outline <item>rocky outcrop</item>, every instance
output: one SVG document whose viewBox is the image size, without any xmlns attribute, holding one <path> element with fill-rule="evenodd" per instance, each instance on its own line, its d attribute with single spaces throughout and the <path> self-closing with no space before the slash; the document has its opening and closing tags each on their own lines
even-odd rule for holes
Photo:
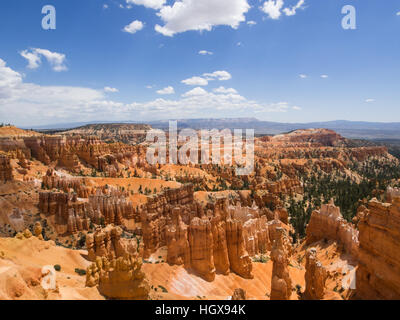
<svg viewBox="0 0 400 320">
<path fill-rule="evenodd" d="M 213 250 L 214 264 L 217 272 L 225 275 L 229 274 L 230 270 L 230 263 L 228 251 L 227 240 L 226 227 L 226 223 L 219 214 L 216 216 L 211 218 L 211 222 L 213 239 Z"/>
<path fill-rule="evenodd" d="M 86 239 L 86 245 L 88 252 L 88 259 L 91 261 L 95 261 L 97 257 L 106 257 L 111 260 L 115 258 L 123 257 L 127 254 L 135 254 L 139 251 L 137 245 L 136 240 L 128 240 L 124 241 L 121 237 L 122 233 L 122 229 L 117 226 L 109 225 L 104 228 L 97 228 L 94 234 L 87 234 Z"/>
<path fill-rule="evenodd" d="M 12 181 L 13 179 L 12 167 L 11 166 L 9 157 L 5 155 L 1 154 L 0 155 L 0 181 L 4 182 L 8 181 Z"/>
<path fill-rule="evenodd" d="M 39 192 L 39 210 L 46 215 L 55 217 L 55 222 L 59 233 L 73 233 L 85 230 L 89 230 L 91 223 L 99 225 L 106 225 L 110 224 L 123 225 L 123 218 L 128 219 L 134 219 L 136 212 L 131 202 L 122 195 L 111 192 L 104 195 L 99 189 L 95 195 L 89 196 L 89 201 L 79 200 L 76 194 L 57 192 Z"/>
<path fill-rule="evenodd" d="M 206 217 L 200 218 L 195 217 L 191 222 L 189 226 L 189 230 L 188 235 L 190 251 L 190 267 L 208 281 L 213 281 L 215 277 L 215 269 L 213 251 L 213 237 L 211 225 L 210 221 Z"/>
<path fill-rule="evenodd" d="M 271 253 L 271 259 L 273 263 L 270 300 L 289 300 L 291 296 L 292 292 L 292 284 L 288 269 L 289 259 L 284 245 L 285 229 L 279 227 L 275 229 L 278 236 L 276 240 L 274 240 Z"/>
<path fill-rule="evenodd" d="M 243 225 L 239 220 L 228 219 L 226 222 L 226 233 L 228 252 L 231 270 L 241 276 L 247 279 L 253 279 L 252 270 L 252 263 L 250 257 L 245 249 L 245 246 L 243 234 Z"/>
<path fill-rule="evenodd" d="M 187 224 L 183 223 L 182 219 L 180 215 L 180 207 L 173 209 L 172 213 L 174 222 L 166 227 L 166 238 L 168 249 L 167 257 L 167 261 L 169 264 L 184 265 L 190 265 L 190 247 L 188 239 L 188 229 Z"/>
<path fill-rule="evenodd" d="M 57 166 L 66 168 L 77 173 L 80 169 L 79 165 L 81 161 L 100 171 L 104 172 L 108 175 L 114 177 L 120 173 L 121 169 L 119 164 L 130 165 L 135 163 L 135 156 L 138 152 L 138 148 L 120 143 L 107 144 L 95 137 L 90 136 L 81 138 L 80 136 L 43 136 L 39 137 L 25 137 L 23 141 L 26 147 L 30 150 L 33 157 L 47 165 L 54 164 Z"/>
<path fill-rule="evenodd" d="M 358 221 L 360 247 L 358 256 L 359 262 L 356 278 L 356 296 L 363 299 L 400 299 L 400 197 L 394 197 L 391 203 L 382 203 L 373 198 L 368 204 L 368 208 L 363 212 L 359 212 L 359 223 Z"/>
<path fill-rule="evenodd" d="M 141 269 L 142 265 L 141 259 L 139 259 L 131 255 L 125 255 L 125 256 L 112 259 L 108 259 L 107 257 L 97 257 L 95 263 L 88 267 L 86 275 L 86 286 L 91 287 L 98 286 L 98 289 L 101 294 L 110 299 L 137 300 L 145 300 L 149 299 L 150 287 L 145 275 Z"/>
<path fill-rule="evenodd" d="M 64 177 L 59 176 L 53 169 L 49 169 L 46 174 L 42 179 L 42 188 L 49 189 L 58 189 L 63 191 L 67 193 L 72 190 L 77 193 L 78 198 L 88 198 L 92 191 L 85 184 L 85 180 L 80 178 Z"/>
<path fill-rule="evenodd" d="M 236 288 L 238 289 L 235 289 L 231 300 L 246 300 L 246 291 L 241 288 Z"/>
<path fill-rule="evenodd" d="M 307 244 L 311 244 L 317 241 L 324 239 L 337 241 L 341 246 L 342 244 L 344 250 L 349 253 L 355 258 L 357 258 L 358 252 L 358 232 L 353 224 L 347 222 L 342 216 L 340 212 L 340 208 L 335 206 L 332 199 L 330 204 L 322 205 L 321 210 L 313 212 L 306 230 L 307 237 L 306 242 Z"/>
<path fill-rule="evenodd" d="M 306 269 L 305 278 L 306 286 L 304 294 L 304 299 L 315 300 L 322 300 L 324 297 L 325 289 L 325 285 L 328 273 L 324 266 L 318 261 L 317 256 L 317 250 L 314 248 L 309 248 L 306 253 Z"/>
</svg>

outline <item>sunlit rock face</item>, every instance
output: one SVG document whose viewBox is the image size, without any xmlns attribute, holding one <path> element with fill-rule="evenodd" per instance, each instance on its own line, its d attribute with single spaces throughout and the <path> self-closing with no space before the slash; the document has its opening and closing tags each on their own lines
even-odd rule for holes
<svg viewBox="0 0 400 320">
<path fill-rule="evenodd" d="M 392 203 L 382 203 L 373 198 L 368 204 L 368 208 L 358 214 L 359 220 L 358 226 L 360 233 L 359 263 L 356 280 L 357 288 L 357 297 L 364 299 L 400 299 L 400 198 L 396 196 L 392 197 L 394 192 L 388 191 L 392 193 L 389 197 Z"/>
</svg>

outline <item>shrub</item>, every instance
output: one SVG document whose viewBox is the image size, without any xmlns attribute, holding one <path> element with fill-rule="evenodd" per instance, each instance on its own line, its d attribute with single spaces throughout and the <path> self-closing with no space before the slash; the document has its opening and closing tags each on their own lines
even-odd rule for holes
<svg viewBox="0 0 400 320">
<path fill-rule="evenodd" d="M 75 272 L 81 276 L 87 275 L 86 274 L 86 270 L 77 268 L 75 268 Z"/>
<path fill-rule="evenodd" d="M 54 269 L 57 271 L 60 271 L 61 270 L 61 266 L 59 264 L 55 264 L 57 265 L 54 265 Z"/>
</svg>

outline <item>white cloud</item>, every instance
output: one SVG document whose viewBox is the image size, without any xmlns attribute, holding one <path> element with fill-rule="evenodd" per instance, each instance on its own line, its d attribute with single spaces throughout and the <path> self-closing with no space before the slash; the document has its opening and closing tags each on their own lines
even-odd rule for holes
<svg viewBox="0 0 400 320">
<path fill-rule="evenodd" d="M 126 0 L 126 3 L 129 4 L 142 5 L 148 8 L 155 9 L 161 9 L 166 2 L 166 0 Z"/>
<path fill-rule="evenodd" d="M 328 75 L 324 74 L 320 76 L 322 77 L 321 78 L 325 79 L 329 77 Z"/>
<path fill-rule="evenodd" d="M 236 94 L 238 93 L 235 89 L 231 88 L 226 88 L 222 86 L 220 87 L 215 89 L 212 91 L 216 93 L 229 94 Z"/>
<path fill-rule="evenodd" d="M 196 86 L 207 86 L 209 83 L 209 81 L 216 81 L 214 80 L 222 81 L 226 81 L 231 79 L 232 77 L 230 73 L 226 71 L 216 71 L 212 73 L 204 73 L 201 77 L 197 76 L 192 77 L 181 81 L 183 83 L 187 85 Z"/>
<path fill-rule="evenodd" d="M 370 98 L 365 100 L 366 103 L 370 103 L 375 102 L 375 99 L 372 99 Z"/>
<path fill-rule="evenodd" d="M 144 121 L 159 119 L 181 118 L 206 117 L 225 117 L 228 112 L 231 117 L 265 116 L 272 112 L 285 112 L 294 111 L 289 103 L 285 102 L 275 103 L 260 103 L 247 99 L 231 89 L 220 90 L 210 92 L 198 87 L 191 90 L 177 99 L 169 99 L 159 98 L 145 102 L 122 103 L 108 99 L 104 90 L 95 90 L 90 88 L 65 86 L 42 86 L 32 83 L 24 83 L 22 75 L 6 65 L 5 61 L 0 59 L 0 119 L 5 122 L 9 122 L 21 126 L 29 126 L 70 122 L 83 121 L 119 121 L 128 119 Z"/>
<path fill-rule="evenodd" d="M 296 5 L 289 7 L 282 8 L 284 7 L 284 1 L 282 0 L 266 0 L 260 8 L 263 12 L 267 14 L 270 18 L 274 20 L 278 20 L 281 16 L 283 11 L 284 12 L 286 16 L 294 16 L 296 13 L 298 9 L 302 9 L 304 8 L 305 0 L 299 0 Z"/>
<path fill-rule="evenodd" d="M 293 106 L 292 109 L 298 111 L 302 110 L 302 108 L 298 106 Z"/>
<path fill-rule="evenodd" d="M 146 88 L 148 89 L 152 89 L 154 87 L 151 85 L 147 85 Z"/>
<path fill-rule="evenodd" d="M 198 52 L 200 53 L 198 54 L 203 55 L 213 55 L 213 52 L 205 50 L 202 50 Z"/>
<path fill-rule="evenodd" d="M 283 0 L 267 0 L 269 1 L 265 1 L 263 5 L 260 9 L 270 17 L 270 18 L 275 20 L 280 18 L 281 14 L 281 10 L 284 4 Z"/>
<path fill-rule="evenodd" d="M 23 57 L 28 60 L 28 68 L 33 69 L 38 68 L 41 64 L 41 56 L 45 57 L 48 62 L 51 66 L 54 71 L 59 72 L 63 71 L 67 71 L 67 67 L 65 65 L 66 55 L 60 53 L 49 51 L 51 50 L 37 48 L 33 48 L 33 49 L 21 51 L 20 54 Z"/>
<path fill-rule="evenodd" d="M 106 92 L 113 93 L 119 92 L 120 91 L 116 88 L 108 87 L 104 87 L 104 91 Z"/>
<path fill-rule="evenodd" d="M 128 25 L 124 27 L 123 31 L 133 34 L 137 32 L 138 31 L 142 30 L 144 26 L 143 22 L 139 21 L 140 20 L 135 20 Z"/>
<path fill-rule="evenodd" d="M 181 82 L 187 85 L 196 86 L 207 86 L 208 84 L 208 80 L 204 78 L 196 76 L 191 78 L 183 80 Z"/>
<path fill-rule="evenodd" d="M 252 21 L 247 21 L 247 24 L 251 26 L 254 25 L 258 24 L 257 23 L 257 22 L 250 20 Z"/>
<path fill-rule="evenodd" d="M 182 95 L 183 97 L 198 96 L 207 95 L 208 93 L 207 91 L 200 87 L 197 87 L 189 91 Z"/>
<path fill-rule="evenodd" d="M 230 80 L 232 77 L 230 73 L 226 71 L 216 71 L 212 73 L 206 73 L 202 75 L 206 78 L 206 79 L 210 81 L 211 80 L 218 80 L 223 81 Z"/>
<path fill-rule="evenodd" d="M 110 7 L 106 4 L 103 4 L 103 9 L 108 9 Z"/>
<path fill-rule="evenodd" d="M 20 52 L 20 55 L 26 59 L 27 61 L 28 59 L 28 64 L 27 68 L 32 69 L 36 69 L 40 66 L 41 62 L 41 59 L 39 55 L 35 53 L 31 52 L 28 51 L 28 50 L 24 50 Z"/>
<path fill-rule="evenodd" d="M 214 26 L 224 25 L 229 26 L 234 29 L 238 28 L 239 24 L 246 20 L 245 15 L 250 8 L 247 0 L 183 0 L 179 1 L 175 1 L 172 6 L 164 5 L 157 14 L 164 21 L 164 26 L 156 25 L 155 30 L 165 36 L 172 36 L 178 33 L 184 32 L 192 30 L 199 31 L 211 31 Z"/>
<path fill-rule="evenodd" d="M 400 16 L 400 11 L 395 14 L 398 16 Z"/>
<path fill-rule="evenodd" d="M 165 88 L 157 91 L 158 94 L 163 95 L 167 95 L 174 94 L 175 92 L 174 88 L 171 86 L 169 86 Z"/>
<path fill-rule="evenodd" d="M 299 77 L 303 79 L 307 78 L 308 76 L 304 74 L 300 74 Z"/>
<path fill-rule="evenodd" d="M 292 8 L 284 8 L 283 11 L 287 16 L 291 16 L 295 15 L 297 10 L 300 9 L 302 9 L 305 2 L 305 0 L 299 0 L 297 4 L 296 5 L 291 7 Z"/>
</svg>

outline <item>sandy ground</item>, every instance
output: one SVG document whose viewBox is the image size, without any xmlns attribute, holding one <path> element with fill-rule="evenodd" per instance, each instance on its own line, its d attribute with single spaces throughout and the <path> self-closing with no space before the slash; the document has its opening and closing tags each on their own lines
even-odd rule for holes
<svg viewBox="0 0 400 320">
<path fill-rule="evenodd" d="M 59 299 L 63 300 L 82 299 L 104 299 L 99 293 L 96 288 L 85 288 L 85 276 L 80 276 L 75 272 L 75 268 L 86 269 L 90 262 L 85 259 L 86 251 L 77 251 L 55 246 L 52 241 L 42 241 L 34 237 L 29 239 L 21 240 L 13 238 L 0 238 L 0 299 Z M 57 264 L 61 265 L 61 270 L 56 273 L 56 280 L 58 291 L 44 291 L 40 283 L 41 281 L 41 271 L 44 266 L 53 266 Z"/>
<path fill-rule="evenodd" d="M 208 282 L 195 274 L 189 272 L 182 266 L 172 266 L 166 263 L 155 263 L 155 261 L 165 260 L 166 248 L 161 248 L 148 260 L 154 262 L 143 264 L 143 270 L 154 288 L 161 286 L 167 289 L 168 293 L 162 298 L 169 299 L 210 299 L 225 300 L 229 299 L 236 288 L 241 288 L 246 290 L 248 299 L 265 300 L 269 300 L 269 296 L 271 289 L 272 267 L 273 263 L 270 259 L 267 263 L 253 263 L 253 271 L 254 279 L 244 279 L 234 273 L 227 275 L 217 274 L 214 282 Z M 305 269 L 292 262 L 289 270 L 294 288 L 298 284 L 304 289 L 305 285 L 304 280 Z M 298 299 L 296 292 L 293 290 L 292 299 Z M 161 291 L 158 288 L 157 292 Z"/>
</svg>

